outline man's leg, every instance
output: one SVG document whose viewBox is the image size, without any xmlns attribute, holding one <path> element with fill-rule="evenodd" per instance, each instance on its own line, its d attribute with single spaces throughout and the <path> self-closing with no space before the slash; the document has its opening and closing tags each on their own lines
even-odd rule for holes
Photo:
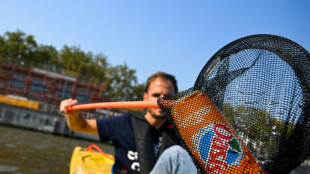
<svg viewBox="0 0 310 174">
<path fill-rule="evenodd" d="M 197 173 L 197 170 L 190 156 L 187 151 L 180 146 L 175 145 L 167 149 L 163 152 L 159 158 L 150 174 L 182 174 L 182 173 L 186 174 Z"/>
</svg>

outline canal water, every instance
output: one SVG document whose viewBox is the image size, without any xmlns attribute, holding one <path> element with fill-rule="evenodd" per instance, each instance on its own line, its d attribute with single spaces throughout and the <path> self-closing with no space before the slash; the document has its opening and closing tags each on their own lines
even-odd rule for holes
<svg viewBox="0 0 310 174">
<path fill-rule="evenodd" d="M 73 151 L 76 146 L 86 147 L 92 144 L 98 145 L 101 149 L 107 153 L 114 154 L 114 149 L 112 145 L 107 143 L 107 144 L 100 143 L 96 141 L 90 141 L 72 138 L 56 135 L 12 127 L 0 125 L 0 173 L 15 174 L 69 174 L 69 168 L 71 156 Z"/>
</svg>

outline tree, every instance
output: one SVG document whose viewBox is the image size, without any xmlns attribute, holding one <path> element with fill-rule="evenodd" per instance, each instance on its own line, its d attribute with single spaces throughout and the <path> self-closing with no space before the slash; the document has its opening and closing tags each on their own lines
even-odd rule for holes
<svg viewBox="0 0 310 174">
<path fill-rule="evenodd" d="M 107 72 L 107 77 L 108 87 L 106 95 L 119 100 L 126 101 L 124 100 L 138 99 L 137 95 L 142 95 L 141 86 L 136 86 L 137 84 L 137 79 L 135 75 L 135 70 L 131 69 L 125 64 L 123 65 L 118 65 L 114 67 L 110 67 Z"/>
<path fill-rule="evenodd" d="M 242 137 L 243 141 L 247 143 L 247 147 L 251 149 L 258 156 L 263 158 L 274 155 L 274 154 L 279 147 L 283 140 L 284 142 L 288 137 L 290 137 L 295 127 L 294 123 L 292 123 L 288 120 L 282 120 L 272 115 L 267 111 L 263 109 L 253 108 L 248 107 L 244 105 L 233 106 L 227 102 L 223 104 L 222 112 L 223 114 L 234 129 Z"/>
<path fill-rule="evenodd" d="M 17 63 L 22 66 L 27 66 L 31 65 L 31 62 L 33 62 L 32 58 L 33 58 L 37 48 L 37 44 L 32 35 L 26 36 L 24 32 L 17 30 L 17 32 L 6 32 L 4 36 L 5 37 L 1 37 L 0 53 L 3 58 L 4 61 L 10 64 Z"/>
<path fill-rule="evenodd" d="M 107 74 L 106 76 L 109 66 L 109 65 L 105 56 L 101 54 L 96 54 L 98 55 L 92 56 L 94 61 L 89 62 L 88 69 L 89 82 L 93 83 L 94 84 L 99 84 L 106 81 L 107 77 Z"/>
<path fill-rule="evenodd" d="M 133 92 L 131 94 L 131 98 L 130 96 L 131 100 L 137 101 L 142 100 L 143 100 L 143 97 L 145 85 L 144 83 L 142 84 L 137 83 L 134 87 L 133 85 Z"/>
<path fill-rule="evenodd" d="M 65 45 L 61 51 L 60 54 L 59 61 L 61 66 L 64 73 L 69 75 L 79 77 L 81 81 L 82 80 L 86 80 L 87 82 L 86 77 L 88 76 L 87 67 L 88 62 L 92 61 L 90 56 L 85 54 L 84 52 L 80 50 L 80 48 L 74 46 L 70 47 L 66 45 Z"/>
<path fill-rule="evenodd" d="M 58 58 L 58 52 L 53 46 L 49 46 L 41 45 L 37 48 L 37 50 L 34 56 L 35 62 L 33 62 L 33 66 L 44 69 L 47 69 L 54 72 L 60 72 L 60 66 Z"/>
</svg>

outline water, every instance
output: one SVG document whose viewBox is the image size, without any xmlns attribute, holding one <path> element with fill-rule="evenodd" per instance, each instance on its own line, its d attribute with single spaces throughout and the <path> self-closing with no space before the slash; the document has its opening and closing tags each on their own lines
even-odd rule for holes
<svg viewBox="0 0 310 174">
<path fill-rule="evenodd" d="M 97 142 L 83 140 L 60 136 L 17 128 L 2 126 L 0 124 L 0 174 L 5 174 L 69 174 L 69 166 L 72 153 L 75 146 L 87 147 L 91 144 L 96 144 L 104 151 L 110 154 L 114 154 L 114 147 L 109 144 L 105 144 Z M 306 166 L 302 166 L 289 173 L 292 174 L 303 174 L 310 173 L 309 162 Z"/>
<path fill-rule="evenodd" d="M 114 150 L 113 146 L 109 144 L 105 144 L 97 142 L 77 139 L 33 131 L 29 130 L 10 127 L 0 125 L 0 173 L 15 174 L 49 174 L 53 173 L 62 174 L 68 174 L 71 156 L 75 146 L 87 147 L 91 144 L 97 144 L 101 149 L 107 153 L 114 154 Z"/>
</svg>

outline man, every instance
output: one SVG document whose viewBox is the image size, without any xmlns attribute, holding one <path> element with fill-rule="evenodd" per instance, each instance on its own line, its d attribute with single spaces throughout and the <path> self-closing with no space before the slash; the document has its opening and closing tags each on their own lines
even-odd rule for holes
<svg viewBox="0 0 310 174">
<path fill-rule="evenodd" d="M 61 112 L 66 115 L 68 126 L 74 131 L 87 133 L 98 134 L 101 141 L 112 141 L 115 147 L 115 158 L 114 173 L 122 172 L 125 173 L 149 173 L 152 169 L 159 156 L 163 151 L 171 146 L 179 143 L 172 127 L 168 122 L 164 112 L 160 109 L 150 108 L 145 115 L 133 112 L 125 114 L 121 116 L 95 120 L 96 119 L 85 119 L 76 111 L 68 112 L 67 107 L 77 103 L 77 100 L 69 99 L 61 101 L 60 108 Z M 177 83 L 174 76 L 161 72 L 157 72 L 149 77 L 147 81 L 143 98 L 144 101 L 155 101 L 159 98 L 169 94 L 174 94 L 178 92 Z"/>
</svg>

